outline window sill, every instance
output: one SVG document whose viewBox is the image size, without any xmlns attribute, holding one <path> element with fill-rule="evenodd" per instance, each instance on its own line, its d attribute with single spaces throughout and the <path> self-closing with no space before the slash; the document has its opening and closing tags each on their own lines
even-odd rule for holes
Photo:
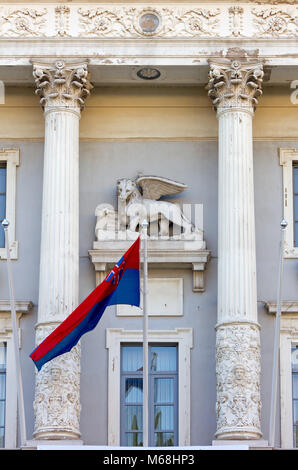
<svg viewBox="0 0 298 470">
<path fill-rule="evenodd" d="M 18 258 L 18 241 L 15 241 L 10 243 L 10 256 L 12 260 L 17 260 Z M 2 260 L 6 260 L 7 258 L 7 253 L 6 248 L 2 247 L 1 249 L 0 247 L 0 259 Z"/>
</svg>

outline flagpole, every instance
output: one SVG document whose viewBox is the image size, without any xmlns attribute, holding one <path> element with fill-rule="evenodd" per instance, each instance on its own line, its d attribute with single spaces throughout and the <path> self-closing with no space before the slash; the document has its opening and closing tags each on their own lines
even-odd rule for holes
<svg viewBox="0 0 298 470">
<path fill-rule="evenodd" d="M 283 267 L 284 253 L 284 242 L 285 230 L 287 226 L 287 222 L 283 219 L 280 224 L 281 230 L 280 252 L 279 267 L 278 277 L 277 300 L 277 309 L 275 321 L 274 343 L 273 356 L 272 382 L 271 399 L 270 413 L 269 436 L 269 446 L 274 448 L 275 442 L 275 428 L 276 412 L 277 390 L 278 365 L 279 361 L 280 328 L 281 308 L 282 282 Z"/>
<path fill-rule="evenodd" d="M 148 420 L 149 416 L 148 407 L 148 323 L 147 300 L 147 287 L 148 271 L 147 248 L 147 233 L 148 223 L 146 219 L 142 222 L 143 236 L 143 447 L 148 447 Z"/>
<path fill-rule="evenodd" d="M 8 278 L 9 284 L 9 288 L 11 309 L 12 327 L 14 348 L 16 369 L 17 389 L 18 404 L 20 420 L 20 424 L 21 446 L 23 447 L 26 443 L 26 432 L 25 415 L 24 404 L 23 391 L 21 369 L 20 363 L 19 344 L 16 316 L 15 301 L 13 284 L 11 263 L 9 242 L 8 229 L 9 223 L 6 219 L 1 223 L 4 229 L 5 237 L 5 242 L 7 257 Z"/>
</svg>

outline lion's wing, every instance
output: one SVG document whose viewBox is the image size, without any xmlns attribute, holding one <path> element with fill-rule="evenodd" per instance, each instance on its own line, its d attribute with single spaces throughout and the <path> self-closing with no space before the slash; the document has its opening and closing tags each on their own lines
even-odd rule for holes
<svg viewBox="0 0 298 470">
<path fill-rule="evenodd" d="M 140 176 L 136 181 L 137 185 L 139 185 L 142 189 L 143 197 L 147 199 L 151 199 L 156 200 L 163 196 L 176 194 L 181 192 L 187 189 L 187 185 L 166 178 L 154 176 Z"/>
</svg>

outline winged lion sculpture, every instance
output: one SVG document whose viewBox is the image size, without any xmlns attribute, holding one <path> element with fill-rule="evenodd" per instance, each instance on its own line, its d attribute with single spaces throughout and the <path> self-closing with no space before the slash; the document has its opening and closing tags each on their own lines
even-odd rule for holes
<svg viewBox="0 0 298 470">
<path fill-rule="evenodd" d="M 202 239 L 202 234 L 200 230 L 196 229 L 192 223 L 184 214 L 179 205 L 164 200 L 160 200 L 161 197 L 180 193 L 187 189 L 187 185 L 163 177 L 142 175 L 134 179 L 122 178 L 117 181 L 118 209 L 118 216 L 120 224 L 124 225 L 129 232 L 138 232 L 144 219 L 149 223 L 150 238 L 153 238 L 153 224 L 155 224 L 155 233 L 161 238 L 169 238 L 169 225 L 175 226 L 177 236 L 187 239 Z M 176 230 L 180 228 L 180 233 Z M 172 237 L 174 232 L 172 228 Z"/>
</svg>

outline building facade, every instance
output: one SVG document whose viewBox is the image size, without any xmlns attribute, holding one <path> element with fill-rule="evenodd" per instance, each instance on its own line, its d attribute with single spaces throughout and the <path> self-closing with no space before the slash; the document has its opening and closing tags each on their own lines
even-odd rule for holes
<svg viewBox="0 0 298 470">
<path fill-rule="evenodd" d="M 298 294 L 297 290 L 298 226 L 298 8 L 295 0 L 170 2 L 74 2 L 1 2 L 0 7 L 0 142 L 0 219 L 8 218 L 24 392 L 27 436 L 28 441 L 74 441 L 89 445 L 142 446 L 142 309 L 125 305 L 108 308 L 97 327 L 68 353 L 53 360 L 37 372 L 28 354 L 96 287 L 139 234 L 142 219 L 148 218 L 149 406 L 149 446 L 179 446 L 245 441 L 261 447 L 268 442 L 274 327 L 276 311 L 281 222 L 284 217 L 288 224 L 285 234 L 276 431 L 276 447 L 298 448 Z M 0 232 L 0 446 L 10 448 L 20 446 L 12 330 L 4 234 Z"/>
</svg>

